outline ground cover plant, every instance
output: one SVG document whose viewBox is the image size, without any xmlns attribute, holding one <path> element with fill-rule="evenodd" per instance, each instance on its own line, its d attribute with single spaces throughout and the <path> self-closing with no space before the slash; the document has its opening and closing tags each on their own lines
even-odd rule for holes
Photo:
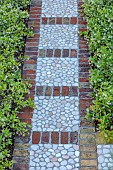
<svg viewBox="0 0 113 170">
<path fill-rule="evenodd" d="M 0 170 L 11 168 L 12 162 L 9 158 L 10 158 L 10 151 L 9 147 L 11 146 L 13 141 L 13 137 L 18 134 L 24 134 L 26 131 L 27 124 L 25 123 L 21 123 L 17 116 L 18 111 L 24 107 L 28 106 L 32 107 L 34 105 L 33 104 L 30 99 L 25 100 L 24 96 L 27 92 L 27 88 L 29 87 L 28 82 L 25 82 L 21 77 L 21 64 L 24 59 L 23 52 L 24 43 L 25 37 L 31 35 L 31 33 L 29 29 L 25 27 L 25 21 L 28 17 L 27 7 L 30 3 L 29 0 L 1 0 L 0 3 Z"/>
<path fill-rule="evenodd" d="M 90 84 L 93 89 L 92 98 L 93 96 L 93 103 L 87 111 L 87 118 L 92 118 L 98 126 L 99 130 L 104 134 L 105 138 L 109 141 L 113 138 L 113 0 L 84 0 L 84 11 L 87 22 L 87 31 L 83 33 L 87 39 L 88 41 L 89 47 L 91 54 L 89 58 L 90 66 L 91 64 L 90 71 Z"/>
</svg>

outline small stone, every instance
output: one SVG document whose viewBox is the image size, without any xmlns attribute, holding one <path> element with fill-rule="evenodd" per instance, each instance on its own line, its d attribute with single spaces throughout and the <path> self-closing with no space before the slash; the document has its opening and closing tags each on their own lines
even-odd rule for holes
<svg viewBox="0 0 113 170">
<path fill-rule="evenodd" d="M 63 166 L 67 165 L 67 161 L 65 160 L 61 162 L 61 165 L 65 165 Z"/>
</svg>

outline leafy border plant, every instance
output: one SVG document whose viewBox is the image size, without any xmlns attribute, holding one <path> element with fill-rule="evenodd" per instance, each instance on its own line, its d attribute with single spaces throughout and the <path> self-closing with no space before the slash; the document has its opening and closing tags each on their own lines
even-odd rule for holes
<svg viewBox="0 0 113 170">
<path fill-rule="evenodd" d="M 21 74 L 21 69 L 20 71 L 21 64 L 24 58 L 22 50 L 23 50 L 24 44 L 24 37 L 30 36 L 31 35 L 31 31 L 25 26 L 25 19 L 29 18 L 28 17 L 27 5 L 31 4 L 29 0 L 1 0 L 0 3 L 0 168 L 1 170 L 10 168 L 12 164 L 12 161 L 8 158 L 10 158 L 10 152 L 9 148 L 12 144 L 12 137 L 13 137 L 18 134 L 24 135 L 27 130 L 28 125 L 26 124 L 28 123 L 21 123 L 17 115 L 17 114 L 21 108 L 28 106 L 33 107 L 33 103 L 30 98 L 26 100 L 24 96 L 27 92 L 28 87 L 29 89 L 29 84 L 22 79 Z"/>
<path fill-rule="evenodd" d="M 83 35 L 87 38 L 91 54 L 89 58 L 90 66 L 91 64 L 90 71 L 90 78 L 89 78 L 91 86 L 93 89 L 92 97 L 94 98 L 93 103 L 87 111 L 86 119 L 92 118 L 97 124 L 99 129 L 104 135 L 104 136 L 108 142 L 112 139 L 113 139 L 113 0 L 84 0 L 84 4 L 83 6 L 85 15 L 87 22 L 87 31 L 81 34 Z"/>
</svg>

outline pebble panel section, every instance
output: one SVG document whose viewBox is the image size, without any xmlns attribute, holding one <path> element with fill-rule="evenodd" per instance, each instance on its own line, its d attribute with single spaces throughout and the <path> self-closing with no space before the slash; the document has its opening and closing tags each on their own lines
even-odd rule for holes
<svg viewBox="0 0 113 170">
<path fill-rule="evenodd" d="M 53 97 L 49 98 L 42 96 L 38 97 L 35 97 L 35 103 L 37 108 L 34 111 L 32 122 L 32 130 L 35 131 L 78 131 L 79 129 L 79 121 L 78 102 L 78 97 Z"/>
<path fill-rule="evenodd" d="M 98 170 L 113 170 L 113 145 L 98 145 L 97 147 L 98 161 Z"/>
<path fill-rule="evenodd" d="M 42 3 L 42 17 L 73 17 L 77 16 L 77 0 L 43 0 Z"/>
<path fill-rule="evenodd" d="M 78 32 L 77 32 L 78 30 L 77 25 L 41 25 L 40 32 L 40 39 L 39 48 L 43 48 L 42 49 L 45 47 L 52 48 L 69 48 L 69 47 L 73 48 L 77 48 L 78 40 Z"/>
<path fill-rule="evenodd" d="M 31 165 L 29 170 L 79 170 L 79 149 L 78 145 L 74 145 L 70 144 L 66 145 L 60 144 L 59 145 L 53 144 L 55 145 L 47 144 L 38 144 L 40 145 L 35 145 L 31 146 L 30 159 L 30 165 Z"/>
<path fill-rule="evenodd" d="M 78 63 L 76 58 L 59 58 L 61 59 L 55 58 L 38 58 L 37 68 L 36 75 L 36 85 L 39 86 L 78 86 Z"/>
</svg>

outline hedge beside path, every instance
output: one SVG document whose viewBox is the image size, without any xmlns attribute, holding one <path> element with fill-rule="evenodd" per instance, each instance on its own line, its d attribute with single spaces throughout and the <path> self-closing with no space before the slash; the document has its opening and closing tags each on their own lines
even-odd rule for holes
<svg viewBox="0 0 113 170">
<path fill-rule="evenodd" d="M 92 97 L 94 98 L 93 103 L 90 107 L 87 112 L 87 118 L 91 117 L 95 122 L 97 126 L 97 129 L 103 133 L 108 142 L 112 139 L 113 139 L 113 0 L 84 0 L 84 10 L 87 22 L 87 30 L 84 34 L 86 37 L 88 41 L 89 47 L 91 54 L 89 60 L 91 66 L 90 69 L 90 82 L 91 86 L 93 89 Z"/>
<path fill-rule="evenodd" d="M 29 87 L 28 82 L 25 82 L 21 77 L 21 66 L 24 59 L 23 53 L 24 43 L 25 37 L 32 35 L 31 34 L 30 30 L 27 28 L 25 22 L 28 17 L 27 5 L 31 4 L 29 0 L 1 0 L 0 3 L 0 170 L 7 169 L 11 167 L 12 166 L 11 155 L 10 157 L 11 152 L 9 148 L 12 148 L 13 137 L 18 134 L 24 134 L 26 131 L 27 124 L 25 123 L 21 123 L 17 116 L 18 111 L 24 107 L 28 106 L 32 107 L 34 105 L 33 104 L 30 99 L 26 100 L 25 100 L 24 96 L 27 92 L 27 88 Z"/>
</svg>

